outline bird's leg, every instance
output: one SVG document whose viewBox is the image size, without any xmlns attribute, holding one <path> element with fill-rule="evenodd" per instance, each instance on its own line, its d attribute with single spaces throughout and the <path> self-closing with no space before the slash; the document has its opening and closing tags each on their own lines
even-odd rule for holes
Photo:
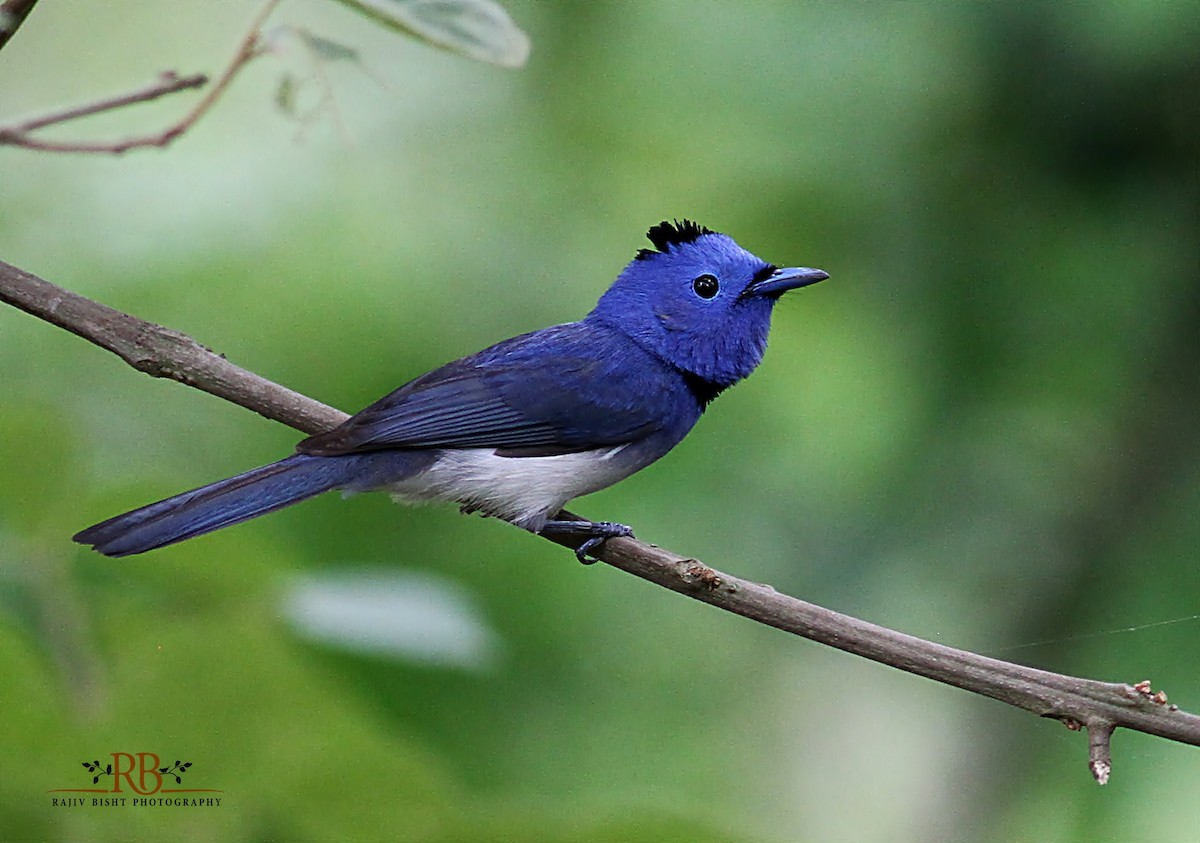
<svg viewBox="0 0 1200 843">
<path fill-rule="evenodd" d="M 574 550 L 577 559 L 584 564 L 593 564 L 596 558 L 588 558 L 587 554 L 599 548 L 607 539 L 617 537 L 633 537 L 633 532 L 631 528 L 620 523 L 602 521 L 596 522 L 581 520 L 548 520 L 538 532 L 543 535 L 551 534 L 565 539 L 576 538 L 585 539 Z"/>
</svg>

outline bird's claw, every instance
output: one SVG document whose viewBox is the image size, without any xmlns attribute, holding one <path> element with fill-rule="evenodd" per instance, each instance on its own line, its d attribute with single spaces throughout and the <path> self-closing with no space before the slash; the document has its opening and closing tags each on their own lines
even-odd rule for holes
<svg viewBox="0 0 1200 843">
<path fill-rule="evenodd" d="M 633 537 L 633 530 L 626 525 L 614 522 L 591 522 L 596 533 L 586 540 L 575 550 L 575 554 L 580 563 L 587 565 L 594 564 L 598 559 L 594 556 L 590 557 L 587 555 L 598 549 L 610 538 L 623 537 Z"/>
<path fill-rule="evenodd" d="M 580 563 L 587 565 L 593 564 L 598 559 L 589 555 L 596 551 L 610 538 L 625 537 L 633 537 L 633 530 L 626 525 L 614 522 L 564 521 L 550 521 L 544 526 L 542 532 L 556 532 L 577 535 L 586 537 L 574 551 L 576 557 Z"/>
</svg>

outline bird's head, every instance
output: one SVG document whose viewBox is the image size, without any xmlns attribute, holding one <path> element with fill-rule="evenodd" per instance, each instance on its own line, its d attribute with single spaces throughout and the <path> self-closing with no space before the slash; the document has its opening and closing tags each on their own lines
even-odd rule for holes
<svg viewBox="0 0 1200 843">
<path fill-rule="evenodd" d="M 641 250 L 604 295 L 588 317 L 623 332 L 672 365 L 719 388 L 725 388 L 752 373 L 764 353 L 773 307 L 784 292 L 818 282 L 829 276 L 822 270 L 802 267 L 779 269 L 741 248 L 732 238 L 685 220 L 681 223 L 663 222 L 651 228 L 647 235 L 656 248 Z"/>
</svg>

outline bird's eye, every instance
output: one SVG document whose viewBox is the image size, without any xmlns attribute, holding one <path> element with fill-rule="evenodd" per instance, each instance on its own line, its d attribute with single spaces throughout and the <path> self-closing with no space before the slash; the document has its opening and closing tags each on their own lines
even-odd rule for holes
<svg viewBox="0 0 1200 843">
<path fill-rule="evenodd" d="M 706 273 L 701 275 L 694 279 L 692 287 L 695 293 L 703 299 L 710 299 L 717 295 L 719 288 L 719 284 L 718 280 L 715 276 Z"/>
</svg>

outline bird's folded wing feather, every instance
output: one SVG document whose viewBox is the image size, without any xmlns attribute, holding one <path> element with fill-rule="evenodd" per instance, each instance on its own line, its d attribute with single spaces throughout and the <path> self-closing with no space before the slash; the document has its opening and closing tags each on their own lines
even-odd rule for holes
<svg viewBox="0 0 1200 843">
<path fill-rule="evenodd" d="M 550 455 L 628 443 L 649 435 L 680 414 L 689 413 L 686 389 L 679 377 L 625 338 L 591 337 L 584 326 L 576 323 L 521 336 L 430 372 L 372 404 L 335 429 L 306 439 L 297 446 L 302 454 L 329 455 L 388 449 L 456 448 L 487 447 L 507 450 L 516 455 Z"/>
</svg>

